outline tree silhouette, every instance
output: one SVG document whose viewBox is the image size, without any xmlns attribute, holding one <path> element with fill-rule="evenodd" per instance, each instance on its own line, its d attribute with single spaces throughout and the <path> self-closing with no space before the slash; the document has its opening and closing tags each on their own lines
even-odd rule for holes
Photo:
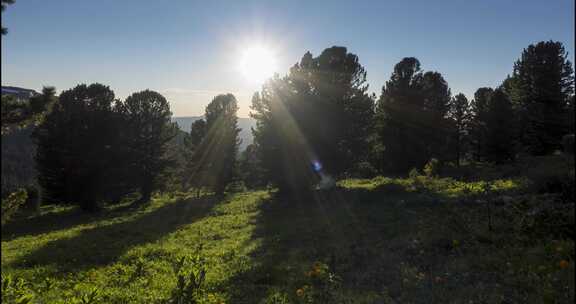
<svg viewBox="0 0 576 304">
<path fill-rule="evenodd" d="M 513 76 L 504 83 L 504 87 L 515 105 L 520 119 L 519 127 L 523 130 L 520 139 L 529 152 L 538 155 L 550 153 L 561 147 L 561 137 L 569 132 L 569 103 L 574 93 L 574 74 L 571 62 L 567 59 L 568 55 L 561 42 L 547 41 L 528 46 L 523 52 L 520 59 L 515 63 Z"/>
<path fill-rule="evenodd" d="M 14 4 L 15 1 L 13 0 L 1 0 L 1 12 L 3 13 L 8 5 Z M 6 28 L 2 26 L 1 29 L 1 35 L 6 35 L 8 32 L 7 28 Z"/>
<path fill-rule="evenodd" d="M 148 90 L 134 93 L 127 98 L 123 103 L 119 103 L 118 110 L 125 122 L 124 126 L 128 131 L 124 139 L 124 143 L 128 149 L 128 158 L 124 160 L 130 163 L 129 170 L 135 179 L 135 183 L 139 186 L 142 196 L 142 201 L 145 202 L 149 200 L 152 192 L 159 187 L 159 177 L 169 164 L 168 160 L 164 158 L 168 142 L 176 135 L 176 126 L 170 122 L 171 116 L 170 108 L 168 102 L 161 94 Z"/>
<path fill-rule="evenodd" d="M 37 146 L 36 163 L 39 176 L 39 183 L 43 189 L 43 198 L 46 202 L 67 203 L 76 203 L 86 210 L 98 210 L 98 203 L 108 196 L 109 175 L 112 168 L 117 165 L 112 156 L 118 145 L 115 115 L 112 109 L 115 94 L 108 87 L 100 84 L 90 85 L 79 85 L 72 89 L 62 92 L 52 110 L 34 132 L 34 136 Z"/>
<path fill-rule="evenodd" d="M 451 99 L 449 112 L 449 116 L 451 119 L 453 132 L 452 139 L 452 145 L 454 148 L 454 155 L 457 167 L 458 166 L 459 168 L 461 159 L 464 155 L 463 154 L 466 150 L 466 144 L 470 120 L 470 106 L 466 97 L 464 94 L 460 93 L 455 96 Z"/>
<path fill-rule="evenodd" d="M 513 143 L 514 137 L 514 122 L 512 118 L 514 113 L 511 101 L 502 89 L 498 88 L 491 94 L 488 105 L 488 113 L 486 121 L 487 138 L 486 139 L 486 152 L 487 160 L 497 163 L 502 163 L 510 161 L 514 159 L 514 147 Z"/>
<path fill-rule="evenodd" d="M 348 52 L 346 47 L 335 47 L 325 49 L 316 59 L 308 51 L 297 64 L 292 67 L 286 78 L 275 77 L 265 84 L 261 92 L 254 95 L 252 102 L 253 116 L 257 121 L 257 126 L 254 132 L 256 146 L 267 176 L 271 177 L 273 182 L 282 189 L 305 190 L 324 176 L 339 176 L 352 169 L 355 163 L 362 159 L 366 159 L 370 148 L 368 138 L 371 132 L 374 109 L 374 101 L 367 93 L 366 72 L 360 64 L 357 56 Z"/>
<path fill-rule="evenodd" d="M 395 65 L 392 75 L 383 88 L 377 107 L 377 132 L 383 148 L 383 162 L 380 166 L 381 170 L 393 173 L 405 173 L 412 168 L 420 168 L 433 157 L 443 160 L 446 150 L 446 145 L 449 134 L 449 125 L 446 117 L 449 108 L 450 98 L 450 91 L 446 82 L 439 72 L 427 72 L 423 74 L 420 68 L 420 62 L 415 58 L 408 56 Z"/>
<path fill-rule="evenodd" d="M 477 161 L 481 161 L 486 156 L 485 148 L 487 137 L 487 124 L 489 105 L 489 101 L 494 90 L 491 88 L 483 87 L 485 88 L 480 88 L 475 92 L 473 101 L 471 103 L 471 121 L 469 126 L 470 130 L 471 149 L 474 157 Z"/>
</svg>

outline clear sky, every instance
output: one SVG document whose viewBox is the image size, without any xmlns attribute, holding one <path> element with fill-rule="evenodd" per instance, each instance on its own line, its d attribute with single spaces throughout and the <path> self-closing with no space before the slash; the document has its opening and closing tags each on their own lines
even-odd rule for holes
<svg viewBox="0 0 576 304">
<path fill-rule="evenodd" d="M 370 91 L 379 93 L 384 82 L 389 78 L 394 65 L 403 57 L 415 56 L 419 59 L 424 70 L 436 70 L 443 74 L 454 94 L 462 92 L 470 97 L 478 87 L 498 85 L 512 69 L 513 63 L 530 43 L 551 39 L 563 42 L 574 60 L 574 0 L 509 0 L 335 1 L 202 1 L 54 0 L 18 0 L 2 14 L 2 25 L 9 28 L 9 34 L 2 37 L 2 84 L 26 87 L 39 90 L 44 85 L 53 85 L 60 91 L 82 83 L 100 82 L 111 86 L 119 99 L 145 88 L 159 91 L 168 98 L 175 116 L 202 115 L 205 107 L 216 94 L 229 92 L 235 94 L 240 104 L 239 116 L 246 117 L 249 111 L 250 96 L 261 84 L 247 77 L 239 68 L 244 51 L 256 45 L 264 46 L 274 54 L 275 70 L 283 75 L 308 50 L 317 55 L 325 48 L 335 45 L 344 46 L 359 56 L 361 64 L 367 69 Z"/>
</svg>

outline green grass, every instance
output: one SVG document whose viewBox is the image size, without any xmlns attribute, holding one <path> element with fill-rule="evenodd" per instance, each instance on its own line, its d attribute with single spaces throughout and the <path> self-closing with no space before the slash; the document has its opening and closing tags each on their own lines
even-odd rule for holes
<svg viewBox="0 0 576 304">
<path fill-rule="evenodd" d="M 2 276 L 25 280 L 23 285 L 12 284 L 2 293 L 15 297 L 20 293 L 31 294 L 38 303 L 75 303 L 90 302 L 90 294 L 96 295 L 91 303 L 162 303 L 170 298 L 177 286 L 177 270 L 174 265 L 183 257 L 190 257 L 182 268 L 184 274 L 206 272 L 206 279 L 194 296 L 198 303 L 570 303 L 574 300 L 574 241 L 565 237 L 534 234 L 521 217 L 539 197 L 523 194 L 523 180 L 503 180 L 467 183 L 437 178 L 390 179 L 381 177 L 370 180 L 344 180 L 338 189 L 289 199 L 264 191 L 231 194 L 223 199 L 207 196 L 197 199 L 182 193 L 155 197 L 151 205 L 134 210 L 122 205 L 98 215 L 82 215 L 68 208 L 45 210 L 40 216 L 18 220 L 2 228 Z M 503 204 L 502 200 L 515 202 Z"/>
</svg>

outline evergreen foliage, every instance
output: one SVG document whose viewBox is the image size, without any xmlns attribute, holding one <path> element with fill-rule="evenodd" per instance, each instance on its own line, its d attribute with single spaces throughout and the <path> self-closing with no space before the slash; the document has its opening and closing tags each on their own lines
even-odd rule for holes
<svg viewBox="0 0 576 304">
<path fill-rule="evenodd" d="M 513 92 L 511 96 L 519 114 L 521 133 L 520 139 L 527 151 L 535 155 L 542 155 L 550 153 L 561 148 L 561 138 L 570 131 L 570 103 L 574 95 L 574 72 L 571 63 L 568 59 L 568 54 L 562 43 L 553 41 L 543 41 L 528 46 L 514 65 L 514 73 L 511 80 L 505 85 Z"/>
<path fill-rule="evenodd" d="M 206 108 L 204 119 L 195 121 L 192 125 L 190 136 L 190 146 L 193 151 L 190 160 L 190 184 L 198 188 L 207 187 L 212 191 L 218 194 L 223 194 L 227 185 L 231 183 L 235 177 L 238 148 L 239 143 L 238 136 L 239 130 L 237 126 L 237 112 L 238 108 L 236 98 L 231 94 L 222 94 L 215 97 Z"/>
</svg>

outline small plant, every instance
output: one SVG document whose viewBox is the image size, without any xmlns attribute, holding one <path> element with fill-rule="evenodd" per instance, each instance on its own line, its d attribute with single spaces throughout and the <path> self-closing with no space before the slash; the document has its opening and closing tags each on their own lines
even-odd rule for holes
<svg viewBox="0 0 576 304">
<path fill-rule="evenodd" d="M 15 279 L 9 275 L 2 275 L 2 302 L 6 303 L 25 304 L 32 303 L 35 297 L 33 292 L 29 288 L 28 283 L 21 278 Z"/>
<path fill-rule="evenodd" d="M 337 302 L 339 289 L 341 281 L 339 277 L 330 271 L 328 265 L 320 262 L 315 262 L 312 266 L 310 270 L 305 272 L 305 276 L 306 278 L 304 284 L 300 287 L 296 289 L 295 294 L 300 301 L 306 303 L 332 303 Z"/>
<path fill-rule="evenodd" d="M 82 304 L 94 304 L 99 303 L 100 298 L 101 298 L 100 292 L 97 287 L 92 287 L 87 291 L 85 292 L 81 292 L 80 296 L 74 298 L 71 302 L 77 304 L 75 303 Z"/>
<path fill-rule="evenodd" d="M 173 265 L 174 272 L 177 279 L 177 283 L 176 287 L 172 292 L 170 299 L 165 303 L 176 304 L 193 304 L 198 303 L 203 293 L 203 286 L 205 279 L 206 271 L 204 258 L 199 255 L 193 257 L 185 256 L 180 257 Z"/>
<path fill-rule="evenodd" d="M 420 175 L 420 173 L 418 169 L 414 168 L 412 168 L 409 172 L 408 176 L 409 178 L 409 179 L 413 180 L 419 177 Z"/>
</svg>

